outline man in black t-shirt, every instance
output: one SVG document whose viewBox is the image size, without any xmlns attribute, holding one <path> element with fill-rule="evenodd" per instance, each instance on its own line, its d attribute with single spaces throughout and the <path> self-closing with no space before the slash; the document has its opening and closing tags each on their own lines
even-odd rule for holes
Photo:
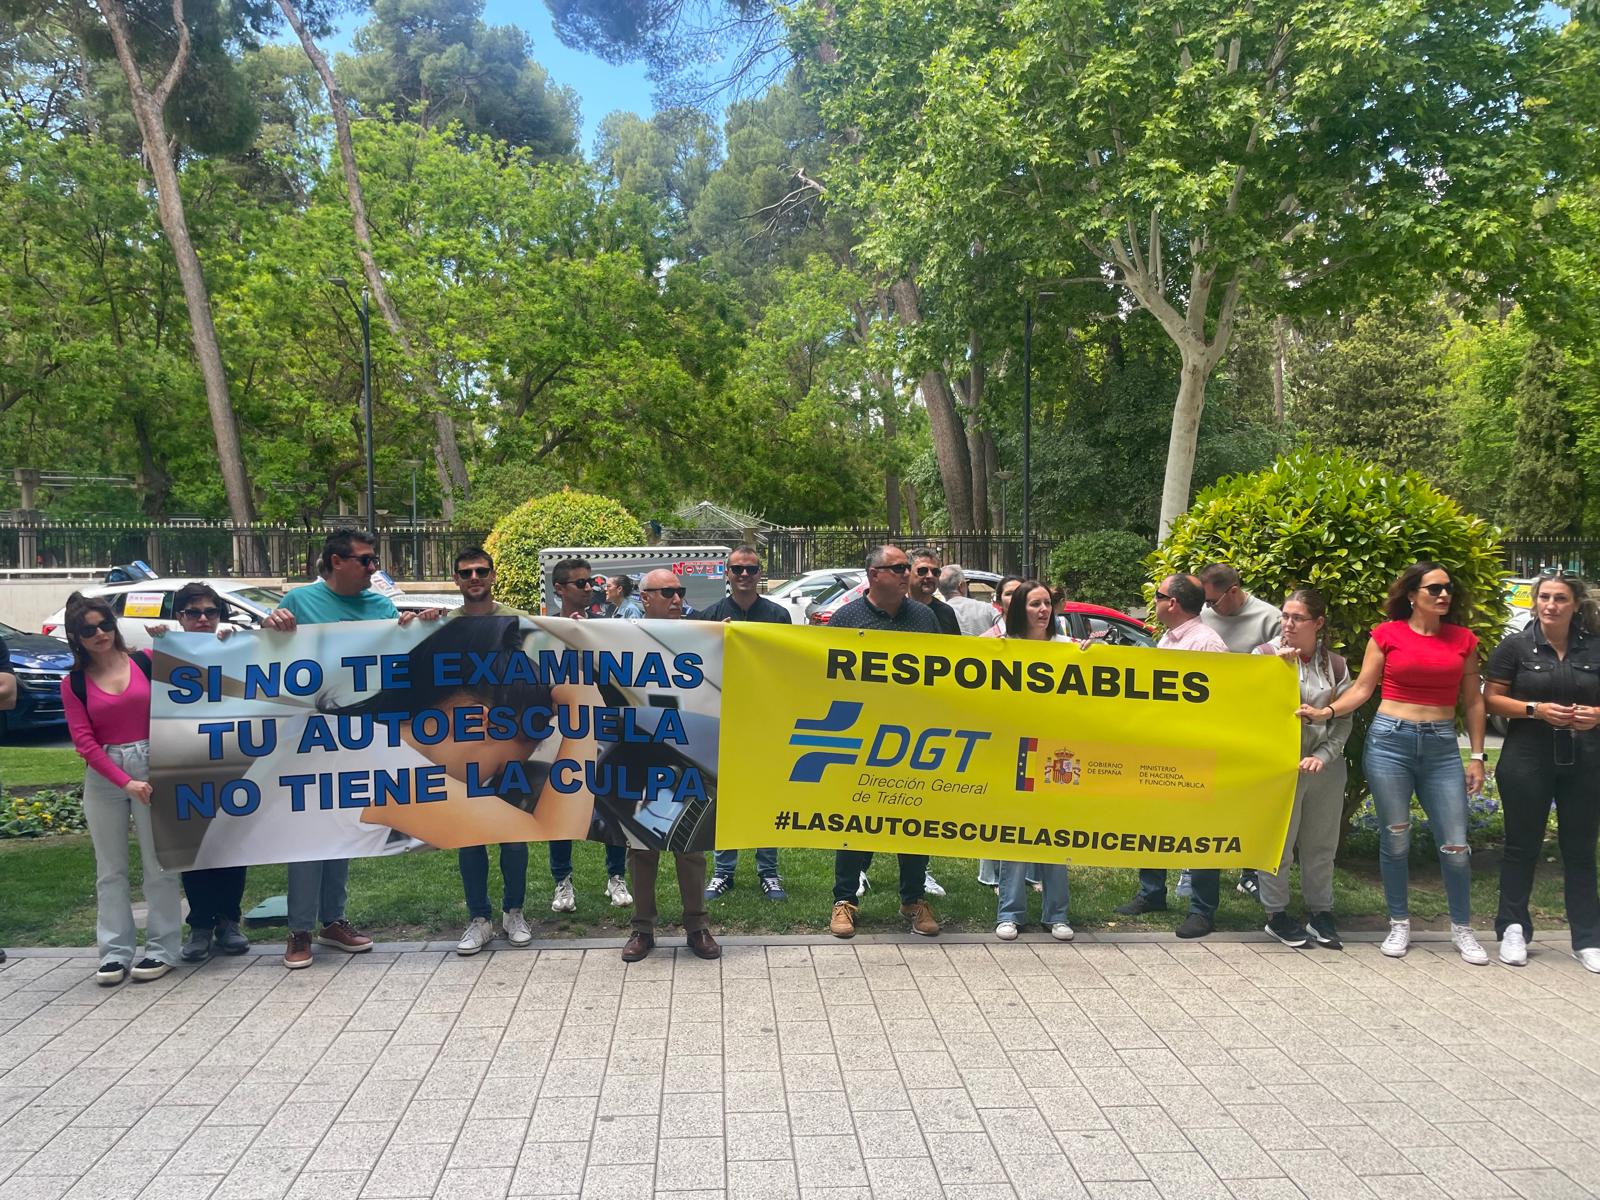
<svg viewBox="0 0 1600 1200">
<path fill-rule="evenodd" d="M 955 610 L 939 596 L 938 586 L 942 568 L 942 558 L 937 550 L 925 547 L 914 551 L 911 556 L 913 570 L 910 579 L 909 593 L 910 597 L 928 606 L 933 611 L 941 632 L 950 635 L 960 635 L 962 631 Z"/>
</svg>

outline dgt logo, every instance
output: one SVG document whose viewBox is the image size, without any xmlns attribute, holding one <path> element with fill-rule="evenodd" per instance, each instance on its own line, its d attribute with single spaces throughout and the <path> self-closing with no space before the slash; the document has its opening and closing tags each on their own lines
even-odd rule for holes
<svg viewBox="0 0 1600 1200">
<path fill-rule="evenodd" d="M 990 739 L 990 732 L 932 727 L 914 733 L 909 727 L 885 723 L 876 728 L 864 758 L 861 753 L 866 738 L 851 735 L 863 707 L 859 702 L 833 701 L 826 715 L 816 719 L 797 719 L 789 741 L 790 746 L 811 748 L 797 758 L 788 781 L 817 783 L 828 765 L 841 764 L 886 768 L 902 765 L 917 771 L 935 771 L 944 764 L 947 752 L 960 752 L 953 773 L 960 774 L 965 770 L 977 743 Z"/>
</svg>

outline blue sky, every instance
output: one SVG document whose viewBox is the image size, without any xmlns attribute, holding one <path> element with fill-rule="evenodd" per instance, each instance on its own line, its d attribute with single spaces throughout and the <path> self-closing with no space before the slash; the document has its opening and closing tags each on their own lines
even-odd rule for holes
<svg viewBox="0 0 1600 1200">
<path fill-rule="evenodd" d="M 487 0 L 483 18 L 488 25 L 517 25 L 532 39 L 532 57 L 548 70 L 553 81 L 573 88 L 580 96 L 580 140 L 585 151 L 592 150 L 595 131 L 601 119 L 613 110 L 626 110 L 648 117 L 655 111 L 651 86 L 641 62 L 616 66 L 594 56 L 566 48 L 555 34 L 549 12 L 542 0 Z M 370 17 L 363 12 L 344 24 L 337 35 L 327 41 L 323 48 L 331 54 L 349 53 L 352 33 Z M 287 41 L 293 37 L 284 29 Z"/>
</svg>

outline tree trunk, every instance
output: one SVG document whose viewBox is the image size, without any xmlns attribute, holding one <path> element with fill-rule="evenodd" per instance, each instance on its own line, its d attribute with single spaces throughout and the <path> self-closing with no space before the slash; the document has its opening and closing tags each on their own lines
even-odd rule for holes
<svg viewBox="0 0 1600 1200">
<path fill-rule="evenodd" d="M 293 0 L 276 0 L 325 88 L 335 123 L 336 137 L 356 239 L 356 247 L 366 283 L 392 337 L 408 359 L 415 357 L 412 343 L 376 262 L 354 149 L 348 107 L 326 58 L 309 33 Z M 445 519 L 453 519 L 456 492 L 470 499 L 470 486 L 450 409 L 425 366 L 414 373 L 434 403 L 435 465 L 440 480 Z"/>
<path fill-rule="evenodd" d="M 930 421 L 930 428 L 952 531 L 973 529 L 971 466 L 962 422 L 947 378 L 942 371 L 930 368 L 921 377 L 920 388 Z M 920 324 L 920 304 L 914 280 L 908 278 L 897 281 L 890 289 L 899 319 L 908 325 Z"/>
<path fill-rule="evenodd" d="M 881 410 L 884 443 L 890 450 L 889 464 L 885 470 L 884 485 L 887 525 L 891 537 L 899 535 L 901 516 L 900 477 L 893 464 L 892 451 L 897 432 L 897 421 L 893 406 L 893 399 L 891 395 Z"/>
<path fill-rule="evenodd" d="M 1179 390 L 1174 410 L 1160 508 L 1158 539 L 1164 540 L 1175 520 L 1189 508 L 1191 483 L 1199 426 L 1204 404 L 1206 383 L 1215 361 L 1210 354 L 1192 352 L 1186 347 L 1182 347 L 1182 360 Z"/>
<path fill-rule="evenodd" d="M 992 528 L 989 511 L 988 459 L 985 450 L 986 432 L 982 426 L 981 408 L 986 382 L 982 340 L 975 330 L 969 335 L 969 352 L 968 373 L 964 387 L 959 390 L 964 411 L 971 492 L 970 509 L 973 528 Z"/>
<path fill-rule="evenodd" d="M 185 296 L 193 344 L 204 383 L 221 472 L 233 524 L 246 526 L 254 521 L 253 498 L 203 272 L 189 232 L 172 148 L 165 133 L 162 113 L 165 104 L 185 68 L 191 43 L 181 0 L 172 0 L 171 8 L 179 39 L 176 53 L 161 83 L 152 91 L 145 85 L 133 52 L 129 23 L 123 0 L 95 0 L 110 30 L 116 54 L 129 89 L 130 99 L 157 194 L 158 213 L 164 233 L 171 246 Z M 254 562 L 240 561 L 244 570 L 253 570 Z M 241 560 L 248 557 L 242 545 L 237 552 Z"/>
<path fill-rule="evenodd" d="M 1281 424 L 1285 418 L 1285 390 L 1286 348 L 1285 318 L 1279 314 L 1274 320 L 1273 400 L 1275 418 Z"/>
<path fill-rule="evenodd" d="M 909 532 L 920 536 L 922 532 L 922 520 L 918 504 L 914 485 L 908 481 L 903 481 L 901 485 L 903 490 Z"/>
</svg>

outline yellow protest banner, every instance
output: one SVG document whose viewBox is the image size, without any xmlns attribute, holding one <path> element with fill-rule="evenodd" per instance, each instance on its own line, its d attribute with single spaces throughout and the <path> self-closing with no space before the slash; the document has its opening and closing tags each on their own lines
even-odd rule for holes
<svg viewBox="0 0 1600 1200">
<path fill-rule="evenodd" d="M 1156 650 L 735 623 L 726 628 L 720 765 L 724 791 L 716 828 L 718 847 L 810 846 L 1111 866 L 1277 867 L 1292 805 L 1300 746 L 1296 673 L 1274 657 Z"/>
</svg>

